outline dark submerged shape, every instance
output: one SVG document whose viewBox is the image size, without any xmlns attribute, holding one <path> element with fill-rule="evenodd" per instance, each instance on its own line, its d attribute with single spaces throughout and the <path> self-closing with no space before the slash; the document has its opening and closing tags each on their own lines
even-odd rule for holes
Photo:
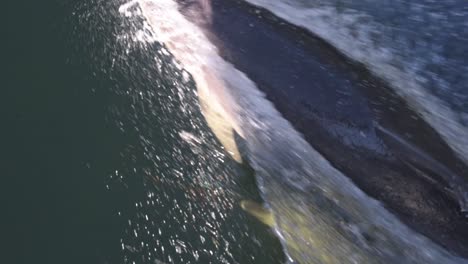
<svg viewBox="0 0 468 264">
<path fill-rule="evenodd" d="M 450 250 L 464 257 L 468 257 L 468 220 L 461 211 L 454 192 L 450 187 L 449 180 L 455 180 L 466 185 L 467 166 L 458 159 L 441 137 L 383 82 L 373 76 L 361 65 L 346 58 L 333 47 L 305 30 L 289 24 L 268 12 L 241 1 L 227 0 L 212 0 L 208 18 L 205 0 L 201 5 L 196 1 L 180 1 L 182 10 L 193 21 L 206 29 L 206 33 L 219 48 L 223 57 L 249 76 L 283 115 L 296 129 L 302 133 L 307 141 L 335 166 L 353 180 L 356 185 L 372 197 L 379 200 L 409 226 Z M 201 9 L 205 16 L 196 16 Z"/>
</svg>

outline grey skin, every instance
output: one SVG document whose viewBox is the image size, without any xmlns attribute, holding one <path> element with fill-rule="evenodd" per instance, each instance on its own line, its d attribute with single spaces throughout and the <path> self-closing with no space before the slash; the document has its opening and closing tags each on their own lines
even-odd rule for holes
<svg viewBox="0 0 468 264">
<path fill-rule="evenodd" d="M 241 1 L 222 0 L 200 1 L 178 0 L 181 11 L 193 22 L 205 30 L 206 34 L 222 53 L 223 58 L 245 73 L 266 95 L 279 111 L 304 137 L 321 154 L 336 168 L 342 172 L 367 194 L 383 203 L 385 207 L 395 214 L 406 224 L 451 251 L 463 256 L 468 256 L 468 222 L 459 205 L 466 191 L 468 170 L 466 165 L 458 159 L 439 135 L 384 83 L 370 74 L 363 66 L 349 60 L 323 41 L 304 30 L 286 23 L 268 12 Z"/>
</svg>

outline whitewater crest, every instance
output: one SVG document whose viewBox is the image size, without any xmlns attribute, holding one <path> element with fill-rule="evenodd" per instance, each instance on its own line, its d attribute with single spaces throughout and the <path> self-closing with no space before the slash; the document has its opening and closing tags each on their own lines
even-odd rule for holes
<svg viewBox="0 0 468 264">
<path fill-rule="evenodd" d="M 184 69 L 191 74 L 197 86 L 200 101 L 218 115 L 212 122 L 223 123 L 222 128 L 214 132 L 231 154 L 235 157 L 236 151 L 233 136 L 234 131 L 245 140 L 248 159 L 255 170 L 261 193 L 273 214 L 275 225 L 273 227 L 282 241 L 291 260 L 303 263 L 466 263 L 466 261 L 452 255 L 422 236 L 410 230 L 380 204 L 366 195 L 308 144 L 278 112 L 248 77 L 218 55 L 218 51 L 199 28 L 190 22 L 179 12 L 177 3 L 171 0 L 137 0 L 121 7 L 120 11 L 124 14 L 130 6 L 137 4 L 152 30 L 157 41 L 163 43 Z M 186 134 L 180 134 L 185 139 L 192 143 L 194 138 Z M 204 115 L 208 120 L 210 115 L 204 110 Z"/>
</svg>

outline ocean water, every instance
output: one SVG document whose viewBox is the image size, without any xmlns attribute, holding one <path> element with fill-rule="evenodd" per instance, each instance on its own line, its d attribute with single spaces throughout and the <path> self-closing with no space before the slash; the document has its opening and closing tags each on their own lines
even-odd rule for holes
<svg viewBox="0 0 468 264">
<path fill-rule="evenodd" d="M 31 5 L 25 11 L 25 21 L 17 20 L 15 33 L 26 52 L 11 54 L 18 66 L 11 77 L 8 121 L 12 122 L 10 133 L 8 177 L 13 180 L 15 188 L 9 196 L 16 227 L 12 233 L 12 263 L 160 263 L 275 263 L 282 263 L 284 255 L 280 242 L 270 229 L 243 211 L 238 203 L 244 199 L 261 201 L 252 169 L 245 165 L 239 165 L 230 157 L 208 127 L 202 115 L 193 81 L 157 43 L 145 44 L 135 40 L 136 28 L 143 24 L 141 19 L 130 20 L 119 13 L 118 8 L 123 2 L 93 0 Z M 46 13 L 48 18 L 37 19 Z"/>
<path fill-rule="evenodd" d="M 264 97 L 249 78 L 218 56 L 217 51 L 197 28 L 184 19 L 171 0 L 121 1 L 87 0 L 83 1 L 52 1 L 44 3 L 20 3 L 11 8 L 19 12 L 9 15 L 8 61 L 6 102 L 5 169 L 8 202 L 7 211 L 11 217 L 11 263 L 224 263 L 285 263 L 300 259 L 310 263 L 321 262 L 313 255 L 327 252 L 335 260 L 360 260 L 361 255 L 342 256 L 353 249 L 363 255 L 377 253 L 392 260 L 441 263 L 461 263 L 465 262 L 409 229 L 374 200 L 366 196 L 304 141 Z M 451 16 L 439 28 L 425 27 L 405 12 L 431 20 L 441 17 L 426 10 L 432 3 L 422 3 L 408 8 L 402 1 L 381 9 L 370 3 L 304 1 L 290 2 L 264 2 L 253 0 L 249 2 L 268 8 L 288 21 L 296 22 L 297 5 L 308 15 L 323 12 L 325 17 L 302 25 L 340 48 L 339 41 L 353 39 L 358 47 L 342 52 L 359 61 L 364 56 L 372 59 L 363 62 L 391 83 L 397 79 L 396 87 L 446 139 L 461 157 L 466 157 L 466 114 L 464 80 L 464 12 L 462 3 L 441 4 L 434 10 L 450 12 Z M 223 99 L 226 114 L 240 135 L 249 164 L 236 162 L 211 129 L 203 114 L 195 74 L 208 71 L 226 85 L 212 98 Z M 270 228 L 242 210 L 240 204 L 242 200 L 265 202 L 275 214 L 277 225 Z M 304 251 L 300 246 L 309 245 L 303 229 L 291 230 L 292 225 L 316 231 L 317 238 L 336 242 L 315 245 L 316 251 Z M 361 239 L 361 230 L 379 229 L 384 240 L 371 246 Z M 448 36 L 453 36 L 452 47 L 435 48 L 418 46 L 421 31 L 424 27 L 430 36 L 423 44 L 443 45 Z M 328 31 L 350 21 L 367 21 L 344 33 Z M 387 14 L 394 24 L 388 29 L 376 26 Z M 343 239 L 326 222 L 331 220 L 341 223 L 332 226 L 347 232 Z M 407 75 L 415 76 L 408 91 L 402 88 Z M 330 212 L 317 211 L 309 202 L 328 206 Z M 322 35 L 311 26 L 324 25 L 330 35 Z M 288 243 L 297 239 L 301 252 L 296 253 Z M 173 46 L 181 35 L 189 45 Z M 299 214 L 310 221 L 302 222 L 291 216 Z M 406 46 L 412 39 L 414 35 L 417 49 Z M 400 33 L 403 23 L 411 33 Z M 369 42 L 378 41 L 373 50 L 369 50 Z M 403 22 L 393 16 L 409 18 L 409 23 Z M 351 212 L 344 218 L 341 210 Z M 436 124 L 445 120 L 444 128 Z M 382 39 L 395 35 L 393 40 Z M 299 21 L 309 21 L 302 16 Z"/>
</svg>

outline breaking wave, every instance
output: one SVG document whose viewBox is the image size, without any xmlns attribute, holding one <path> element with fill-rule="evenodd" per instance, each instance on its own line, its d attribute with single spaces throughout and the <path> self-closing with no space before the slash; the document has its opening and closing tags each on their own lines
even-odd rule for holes
<svg viewBox="0 0 468 264">
<path fill-rule="evenodd" d="M 171 0 L 137 0 L 122 6 L 120 12 L 129 16 L 134 14 L 127 10 L 132 6 L 139 6 L 137 14 L 146 18 L 146 26 L 152 33 L 140 41 L 159 41 L 168 48 L 164 51 L 173 55 L 181 66 L 191 74 L 197 85 L 199 95 L 208 96 L 216 111 L 245 140 L 248 158 L 255 170 L 262 195 L 275 214 L 276 225 L 275 230 L 290 254 L 294 249 L 290 242 L 292 238 L 306 246 L 309 241 L 305 234 L 295 233 L 301 230 L 312 230 L 317 234 L 330 236 L 325 244 L 310 248 L 311 252 L 302 252 L 291 257 L 304 259 L 306 263 L 317 261 L 314 256 L 326 253 L 327 258 L 338 262 L 346 260 L 360 262 L 365 261 L 366 257 L 392 262 L 402 260 L 413 263 L 457 263 L 461 261 L 427 239 L 410 230 L 380 204 L 366 195 L 308 144 L 278 112 L 248 77 L 220 57 L 217 50 L 198 27 L 187 20 L 178 10 L 177 3 Z M 444 125 L 443 134 L 452 145 L 458 142 L 458 146 L 451 146 L 461 155 L 466 152 L 466 138 L 459 136 L 466 129 L 447 105 L 421 88 L 421 83 L 410 78 L 408 73 L 386 63 L 392 54 L 384 48 L 373 56 L 358 47 L 364 42 L 346 43 L 348 33 L 341 33 L 330 23 L 327 27 L 318 17 L 325 16 L 332 20 L 335 13 L 329 8 L 305 11 L 287 3 L 270 2 L 259 0 L 248 0 L 253 3 L 269 8 L 280 16 L 308 28 L 316 21 L 320 36 L 328 40 L 351 56 L 368 64 L 389 81 L 401 85 L 406 79 L 411 88 L 406 90 L 399 87 L 399 92 L 407 97 L 435 127 Z M 360 15 L 346 14 L 336 21 L 349 22 L 360 20 Z M 327 210 L 310 209 L 311 200 L 327 204 Z M 297 219 L 293 219 L 295 213 L 303 215 L 305 220 L 300 223 L 305 229 L 292 227 Z M 371 229 L 375 235 L 373 242 L 365 241 L 364 236 Z M 340 218 L 341 212 L 346 212 L 346 222 Z M 193 140 L 190 135 L 182 134 L 186 140 Z M 332 231 L 335 226 L 341 231 Z M 452 121 L 448 126 L 447 119 Z M 329 244 L 331 240 L 337 244 Z"/>
<path fill-rule="evenodd" d="M 468 74 L 467 56 L 468 52 L 468 8 L 463 0 L 439 1 L 426 0 L 414 2 L 408 1 L 355 1 L 349 0 L 329 1 L 279 0 L 246 0 L 247 2 L 266 9 L 289 22 L 306 29 L 327 41 L 353 60 L 364 64 L 369 70 L 389 83 L 445 140 L 464 162 L 468 164 Z"/>
</svg>

